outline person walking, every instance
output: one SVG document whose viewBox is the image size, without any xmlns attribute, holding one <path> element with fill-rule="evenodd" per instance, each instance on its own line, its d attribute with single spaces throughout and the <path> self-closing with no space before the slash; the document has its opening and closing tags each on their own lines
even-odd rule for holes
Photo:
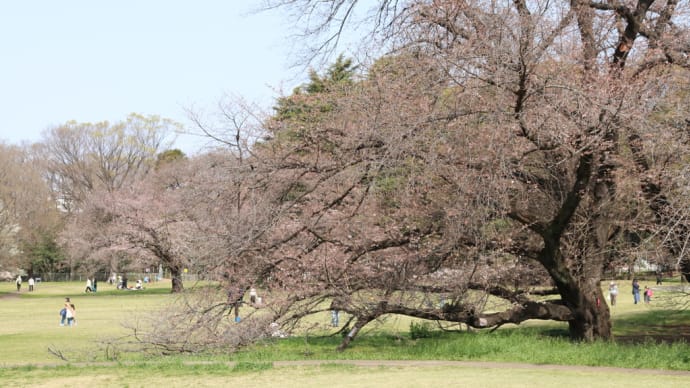
<svg viewBox="0 0 690 388">
<path fill-rule="evenodd" d="M 613 281 L 611 282 L 610 283 L 609 290 L 609 294 L 611 306 L 615 306 L 618 292 L 618 288 L 617 284 Z"/>
<path fill-rule="evenodd" d="M 230 287 L 227 294 L 228 296 L 228 301 L 227 303 L 231 313 L 234 311 L 234 321 L 239 323 L 241 320 L 239 313 L 239 309 L 241 304 L 243 303 L 243 299 L 245 290 L 240 287 L 234 291 L 232 287 Z"/>
<path fill-rule="evenodd" d="M 34 291 L 35 280 L 34 280 L 33 276 L 28 279 L 29 292 L 30 290 L 30 292 Z"/>
<path fill-rule="evenodd" d="M 22 283 L 22 280 L 21 275 L 18 275 L 17 279 L 16 280 L 16 286 L 17 292 L 20 292 L 21 287 Z"/>
<path fill-rule="evenodd" d="M 60 321 L 60 326 L 64 326 L 67 320 L 67 305 L 71 305 L 70 298 L 66 297 L 62 308 L 60 311 L 61 320 Z"/>
<path fill-rule="evenodd" d="M 638 304 L 640 301 L 640 287 L 639 283 L 637 279 L 634 279 L 632 283 L 632 292 L 634 299 L 634 304 Z"/>
</svg>

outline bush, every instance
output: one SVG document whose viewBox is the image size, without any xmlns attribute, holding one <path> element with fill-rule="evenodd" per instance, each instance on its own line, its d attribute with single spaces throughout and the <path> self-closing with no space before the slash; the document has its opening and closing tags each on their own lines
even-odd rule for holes
<svg viewBox="0 0 690 388">
<path fill-rule="evenodd" d="M 425 322 L 417 323 L 413 321 L 410 324 L 410 335 L 411 339 L 430 338 L 433 336 L 433 329 L 429 322 Z"/>
</svg>

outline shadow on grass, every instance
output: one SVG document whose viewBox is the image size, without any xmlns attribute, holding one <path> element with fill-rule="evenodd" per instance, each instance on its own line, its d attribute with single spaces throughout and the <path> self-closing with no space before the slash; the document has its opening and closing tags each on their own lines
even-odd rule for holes
<svg viewBox="0 0 690 388">
<path fill-rule="evenodd" d="M 619 318 L 615 320 L 613 328 L 615 338 L 617 342 L 628 343 L 643 343 L 647 342 L 666 343 L 683 342 L 690 343 L 690 311 L 686 310 L 676 310 L 652 309 L 647 311 L 634 314 L 630 314 Z"/>
<path fill-rule="evenodd" d="M 684 310 L 651 309 L 643 312 L 627 314 L 614 319 L 612 329 L 614 340 L 620 343 L 634 344 L 653 343 L 690 343 L 690 311 Z M 543 337 L 566 339 L 570 338 L 567 327 L 560 328 L 531 328 L 527 330 L 523 328 L 511 329 L 509 330 L 519 330 L 523 333 L 531 332 Z"/>
</svg>

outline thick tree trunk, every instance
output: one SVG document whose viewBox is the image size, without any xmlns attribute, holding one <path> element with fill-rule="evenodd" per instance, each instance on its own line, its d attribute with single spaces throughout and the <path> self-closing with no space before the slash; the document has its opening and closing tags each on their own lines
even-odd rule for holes
<svg viewBox="0 0 690 388">
<path fill-rule="evenodd" d="M 610 312 L 601 289 L 599 279 L 578 279 L 572 276 L 557 243 L 552 241 L 552 244 L 548 244 L 540 254 L 539 260 L 544 266 L 555 283 L 563 302 L 572 312 L 572 319 L 568 320 L 570 336 L 575 340 L 590 341 L 601 339 L 607 340 L 612 338 L 611 329 Z"/>
<path fill-rule="evenodd" d="M 679 265 L 680 267 L 681 272 L 681 276 L 684 277 L 686 282 L 690 282 L 690 258 L 687 257 L 682 260 L 681 260 Z"/>
<path fill-rule="evenodd" d="M 183 286 L 183 282 L 181 276 L 181 272 L 180 268 L 175 267 L 171 267 L 170 270 L 171 270 L 172 284 L 172 288 L 171 292 L 173 293 L 177 293 L 182 292 L 184 288 Z"/>
<path fill-rule="evenodd" d="M 592 287 L 591 291 L 583 290 L 568 298 L 568 300 L 564 299 L 565 304 L 570 307 L 573 312 L 574 318 L 569 321 L 569 330 L 571 338 L 583 341 L 606 340 L 611 339 L 611 330 L 610 311 L 597 281 L 597 287 Z"/>
<path fill-rule="evenodd" d="M 573 278 L 567 283 L 557 284 L 563 303 L 572 311 L 572 319 L 568 320 L 570 337 L 575 340 L 583 341 L 608 340 L 612 338 L 611 327 L 610 312 L 602 291 L 598 280 L 594 285 L 590 286 L 585 284 L 577 285 Z"/>
</svg>

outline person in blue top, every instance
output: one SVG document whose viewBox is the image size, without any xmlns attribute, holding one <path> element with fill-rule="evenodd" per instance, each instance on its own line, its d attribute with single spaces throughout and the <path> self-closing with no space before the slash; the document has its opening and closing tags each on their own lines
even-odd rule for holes
<svg viewBox="0 0 690 388">
<path fill-rule="evenodd" d="M 632 286 L 632 292 L 634 299 L 634 304 L 638 304 L 639 301 L 640 303 L 640 287 L 639 283 L 637 279 L 633 279 Z"/>
</svg>

